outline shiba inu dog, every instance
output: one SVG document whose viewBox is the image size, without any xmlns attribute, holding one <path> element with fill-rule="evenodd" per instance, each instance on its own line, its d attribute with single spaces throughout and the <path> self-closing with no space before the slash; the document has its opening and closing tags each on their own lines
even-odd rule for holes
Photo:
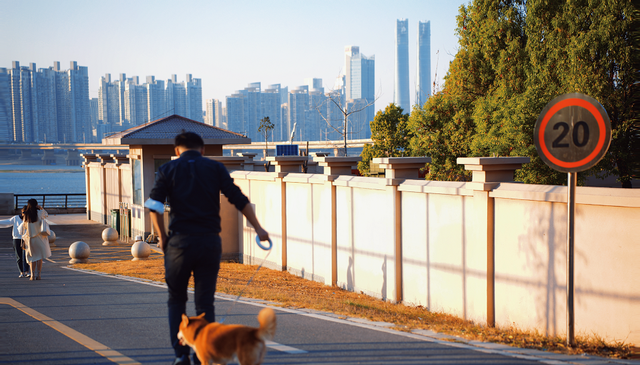
<svg viewBox="0 0 640 365">
<path fill-rule="evenodd" d="M 210 323 L 204 319 L 204 313 L 195 317 L 189 317 L 183 314 L 177 337 L 183 345 L 191 346 L 202 364 L 208 364 L 212 361 L 218 364 L 227 364 L 236 358 L 241 365 L 257 365 L 262 363 L 266 350 L 265 340 L 273 339 L 276 329 L 276 314 L 271 308 L 263 308 L 258 315 L 259 328 L 255 328 L 241 325 L 227 325 L 214 322 Z"/>
</svg>

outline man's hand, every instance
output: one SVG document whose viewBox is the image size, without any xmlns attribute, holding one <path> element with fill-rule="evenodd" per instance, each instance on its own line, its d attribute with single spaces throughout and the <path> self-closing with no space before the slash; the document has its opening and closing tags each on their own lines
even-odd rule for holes
<svg viewBox="0 0 640 365">
<path fill-rule="evenodd" d="M 269 240 L 269 236 L 267 231 L 260 227 L 260 228 L 255 229 L 256 231 L 256 233 L 260 239 L 260 241 L 267 241 Z"/>
</svg>

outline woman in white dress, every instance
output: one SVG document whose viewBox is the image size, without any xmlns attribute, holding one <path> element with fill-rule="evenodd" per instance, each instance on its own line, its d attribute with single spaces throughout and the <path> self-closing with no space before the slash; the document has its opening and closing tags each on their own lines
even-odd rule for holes
<svg viewBox="0 0 640 365">
<path fill-rule="evenodd" d="M 19 227 L 19 232 L 22 236 L 25 245 L 24 249 L 26 253 L 26 260 L 30 266 L 31 275 L 30 280 L 41 280 L 42 260 L 52 255 L 51 252 L 48 239 L 50 232 L 48 225 L 44 220 L 48 217 L 47 211 L 40 207 L 35 199 L 30 199 L 23 214 L 23 222 Z"/>
</svg>

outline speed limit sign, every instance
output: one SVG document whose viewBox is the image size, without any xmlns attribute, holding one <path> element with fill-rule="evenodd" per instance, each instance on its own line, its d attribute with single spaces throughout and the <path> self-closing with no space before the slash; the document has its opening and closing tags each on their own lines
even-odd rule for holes
<svg viewBox="0 0 640 365">
<path fill-rule="evenodd" d="M 547 104 L 537 119 L 534 134 L 534 141 L 539 155 L 545 163 L 554 169 L 563 172 L 578 172 L 586 170 L 592 167 L 600 161 L 608 149 L 611 141 L 611 134 L 610 121 L 605 110 L 594 98 L 578 93 L 572 93 L 557 97 Z"/>
<path fill-rule="evenodd" d="M 574 277 L 574 256 L 576 196 L 577 173 L 589 169 L 600 161 L 608 150 L 611 140 L 611 134 L 610 121 L 605 110 L 594 98 L 578 93 L 572 93 L 557 97 L 547 104 L 537 119 L 534 132 L 534 140 L 538 154 L 546 164 L 556 170 L 568 173 L 567 192 L 567 264 L 566 268 L 567 280 L 567 346 L 575 346 Z"/>
</svg>

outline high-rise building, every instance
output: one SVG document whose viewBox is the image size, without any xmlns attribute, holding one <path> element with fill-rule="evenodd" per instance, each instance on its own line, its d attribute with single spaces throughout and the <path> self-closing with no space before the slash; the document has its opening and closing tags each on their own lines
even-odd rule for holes
<svg viewBox="0 0 640 365">
<path fill-rule="evenodd" d="M 166 102 L 167 104 L 166 109 L 168 114 L 171 115 L 175 114 L 187 117 L 186 92 L 185 88 L 184 83 L 177 83 L 177 77 L 174 73 L 172 76 L 171 74 L 171 79 L 167 80 L 166 89 Z"/>
<path fill-rule="evenodd" d="M 430 75 L 431 71 L 430 54 L 430 21 L 423 22 L 419 21 L 418 24 L 417 51 L 417 69 L 416 92 L 416 98 L 415 103 L 419 106 L 423 106 L 429 97 L 431 88 L 431 79 Z"/>
<path fill-rule="evenodd" d="M 246 130 L 245 135 L 255 141 L 260 139 L 258 130 L 260 121 L 263 117 L 261 107 L 261 83 L 257 82 L 248 85 L 245 89 L 240 91 L 244 97 L 244 125 Z"/>
<path fill-rule="evenodd" d="M 280 84 L 271 85 L 266 89 L 262 91 L 261 98 L 261 104 L 263 117 L 269 117 L 270 121 L 274 126 L 274 129 L 272 130 L 270 139 L 273 141 L 284 141 L 283 135 L 287 133 L 283 133 L 282 112 L 280 92 Z"/>
<path fill-rule="evenodd" d="M 100 123 L 114 126 L 121 123 L 120 100 L 119 84 L 111 81 L 111 74 L 107 74 L 100 79 L 100 85 L 98 91 L 98 119 Z"/>
<path fill-rule="evenodd" d="M 10 72 L 5 68 L 0 68 L 0 142 L 7 142 L 12 141 L 11 134 L 12 113 L 11 104 L 10 81 Z"/>
<path fill-rule="evenodd" d="M 293 140 L 296 141 L 304 141 L 309 140 L 307 137 L 307 122 L 306 118 L 309 107 L 309 98 L 308 87 L 305 85 L 292 90 L 289 92 L 288 109 L 289 116 L 288 121 L 289 121 L 288 130 L 289 135 L 286 139 L 290 138 L 291 133 L 295 132 Z"/>
<path fill-rule="evenodd" d="M 142 85 L 138 85 L 138 77 L 134 77 L 125 84 L 124 100 L 125 108 L 125 119 L 127 123 L 133 126 L 141 125 L 150 121 L 148 117 L 147 98 L 147 89 Z"/>
<path fill-rule="evenodd" d="M 69 107 L 72 115 L 71 125 L 75 127 L 74 142 L 84 142 L 82 143 L 94 142 L 93 137 L 93 133 L 90 122 L 89 93 L 89 85 L 88 68 L 84 66 L 78 66 L 76 61 L 71 61 L 70 68 L 67 72 L 69 77 L 69 85 L 70 103 Z"/>
<path fill-rule="evenodd" d="M 225 113 L 223 109 L 221 101 L 217 99 L 213 99 L 213 125 L 219 128 L 226 129 L 228 129 L 227 124 L 225 118 Z"/>
<path fill-rule="evenodd" d="M 192 78 L 191 74 L 186 74 L 186 80 L 184 84 L 185 95 L 186 111 L 185 117 L 196 121 L 203 122 L 203 118 L 202 111 L 203 113 L 202 102 L 202 84 L 201 79 L 197 78 Z"/>
<path fill-rule="evenodd" d="M 246 135 L 247 135 L 247 128 L 245 127 L 244 108 L 244 96 L 239 90 L 236 93 L 226 97 L 226 101 L 227 121 L 228 130 Z"/>
<path fill-rule="evenodd" d="M 204 123 L 211 126 L 214 126 L 214 118 L 215 120 L 214 111 L 214 99 L 207 99 L 205 103 L 205 112 Z"/>
<path fill-rule="evenodd" d="M 375 56 L 368 57 L 359 53 L 359 46 L 347 46 L 345 49 L 345 101 L 359 99 L 365 99 L 364 105 L 371 103 L 372 104 L 360 113 L 365 114 L 365 118 L 368 122 L 373 121 L 375 114 Z M 369 132 L 363 131 L 365 135 L 370 135 L 370 129 Z M 347 138 L 354 138 L 352 135 Z M 358 137 L 361 138 L 369 138 L 367 137 Z M 362 105 L 360 102 L 358 105 Z"/>
<path fill-rule="evenodd" d="M 19 62 L 14 61 L 11 69 L 1 69 L 0 74 L 0 125 L 5 124 L 1 135 L 8 140 L 18 142 L 55 142 L 59 141 L 76 142 L 91 142 L 95 141 L 91 122 L 88 87 L 88 71 L 86 67 L 78 66 L 76 62 L 71 62 L 70 70 L 64 71 L 60 70 L 59 62 L 54 62 L 54 66 L 47 69 L 36 70 L 36 64 L 31 62 L 30 67 L 20 66 Z"/>
<path fill-rule="evenodd" d="M 147 113 L 150 122 L 171 115 L 166 113 L 166 106 L 164 81 L 160 80 L 156 80 L 154 76 L 147 76 L 147 81 L 144 85 L 147 92 Z"/>
<path fill-rule="evenodd" d="M 402 108 L 404 113 L 410 113 L 411 109 L 410 96 L 409 65 L 409 53 L 408 30 L 408 19 L 399 19 L 396 24 L 395 37 L 395 68 L 394 91 L 394 103 Z"/>
<path fill-rule="evenodd" d="M 45 142 L 55 142 L 59 141 L 58 134 L 58 121 L 56 99 L 56 71 L 50 68 L 45 69 L 41 69 L 36 73 L 37 83 L 37 89 L 38 111 L 37 109 L 39 129 L 38 130 L 38 140 Z M 91 119 L 90 124 L 92 128 L 98 122 Z"/>
</svg>

